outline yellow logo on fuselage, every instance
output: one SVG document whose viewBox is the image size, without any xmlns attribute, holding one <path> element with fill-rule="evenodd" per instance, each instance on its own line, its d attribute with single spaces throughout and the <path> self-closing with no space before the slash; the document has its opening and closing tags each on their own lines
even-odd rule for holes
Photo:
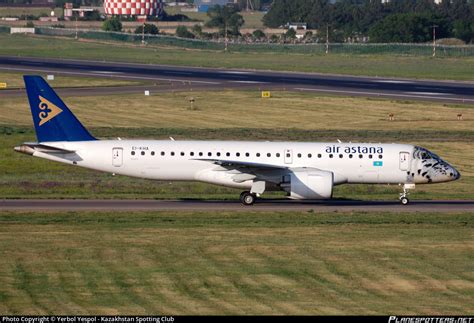
<svg viewBox="0 0 474 323">
<path fill-rule="evenodd" d="M 58 107 L 46 99 L 41 96 L 39 96 L 40 101 L 39 105 L 39 109 L 41 110 L 39 113 L 40 123 L 39 121 L 39 126 L 43 125 L 43 124 L 52 119 L 58 115 L 63 111 Z"/>
</svg>

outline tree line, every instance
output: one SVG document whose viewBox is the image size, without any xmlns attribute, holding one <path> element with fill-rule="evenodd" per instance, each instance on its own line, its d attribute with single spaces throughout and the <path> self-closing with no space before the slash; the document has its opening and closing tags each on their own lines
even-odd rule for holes
<svg viewBox="0 0 474 323">
<path fill-rule="evenodd" d="M 433 39 L 433 27 L 435 28 L 436 38 L 445 38 L 452 37 L 461 39 L 467 43 L 474 43 L 474 2 L 469 0 L 444 0 L 439 4 L 435 4 L 433 0 L 393 0 L 387 3 L 383 3 L 379 0 L 343 0 L 332 3 L 328 0 L 275 0 L 271 9 L 263 18 L 264 24 L 268 27 L 277 28 L 291 22 L 304 22 L 312 29 L 325 30 L 329 26 L 333 34 L 333 41 L 341 41 L 350 37 L 361 36 L 369 36 L 370 42 L 425 42 Z"/>
</svg>

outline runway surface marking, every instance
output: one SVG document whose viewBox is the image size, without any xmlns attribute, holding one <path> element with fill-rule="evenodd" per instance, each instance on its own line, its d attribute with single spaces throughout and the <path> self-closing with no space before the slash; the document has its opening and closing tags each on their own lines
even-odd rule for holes
<svg viewBox="0 0 474 323">
<path fill-rule="evenodd" d="M 244 212 L 267 211 L 283 211 L 287 212 L 294 211 L 335 212 L 393 212 L 397 213 L 418 212 L 428 213 L 451 212 L 474 212 L 474 200 L 440 201 L 413 200 L 410 204 L 405 206 L 396 201 L 368 201 L 346 200 L 314 201 L 296 201 L 280 199 L 282 200 L 260 200 L 251 206 L 244 206 L 238 201 L 183 200 L 55 200 L 0 200 L 0 211 L 112 211 L 116 212 L 149 211 L 235 211 Z"/>
</svg>

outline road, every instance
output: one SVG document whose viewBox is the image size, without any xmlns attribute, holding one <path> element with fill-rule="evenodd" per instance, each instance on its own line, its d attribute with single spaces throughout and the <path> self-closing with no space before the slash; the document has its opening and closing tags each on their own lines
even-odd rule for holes
<svg viewBox="0 0 474 323">
<path fill-rule="evenodd" d="M 303 73 L 261 71 L 247 70 L 219 69 L 142 64 L 71 60 L 65 60 L 42 58 L 32 58 L 4 57 L 0 56 L 0 71 L 5 70 L 21 72 L 26 74 L 41 73 L 39 74 L 51 73 L 89 77 L 109 78 L 166 83 L 164 87 L 153 87 L 158 91 L 170 91 L 188 89 L 212 90 L 225 88 L 282 89 L 305 92 L 320 93 L 348 96 L 362 96 L 435 101 L 474 104 L 474 82 L 436 81 L 331 75 Z M 83 94 L 139 93 L 146 87 L 134 86 L 136 87 L 121 87 L 86 89 L 69 89 L 70 93 Z M 13 95 L 23 93 L 23 91 L 4 90 L 0 93 Z M 59 90 L 63 95 L 68 90 Z"/>
<path fill-rule="evenodd" d="M 237 201 L 174 200 L 170 201 L 164 200 L 0 200 L 0 211 L 108 211 L 121 212 L 144 211 L 234 211 L 248 212 L 269 211 L 297 211 L 332 212 L 394 212 L 398 213 L 417 212 L 429 213 L 448 212 L 474 212 L 474 200 L 440 201 L 415 200 L 405 207 L 397 201 L 368 201 L 346 200 L 316 201 L 296 201 L 279 199 L 281 200 L 260 200 L 252 206 L 243 206 Z"/>
</svg>

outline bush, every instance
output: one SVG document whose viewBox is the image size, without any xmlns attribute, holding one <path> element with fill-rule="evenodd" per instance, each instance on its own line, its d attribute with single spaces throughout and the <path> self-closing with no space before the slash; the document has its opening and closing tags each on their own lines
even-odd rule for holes
<svg viewBox="0 0 474 323">
<path fill-rule="evenodd" d="M 254 38 L 258 39 L 262 39 L 266 38 L 266 37 L 265 33 L 261 30 L 257 29 L 258 30 L 255 30 L 252 34 Z"/>
<path fill-rule="evenodd" d="M 144 24 L 145 28 L 144 29 L 144 33 L 146 34 L 150 34 L 154 35 L 159 34 L 159 30 L 157 26 L 153 24 Z M 135 29 L 135 34 L 142 34 L 143 32 L 143 25 L 139 26 Z"/>
<path fill-rule="evenodd" d="M 35 27 L 33 22 L 31 21 L 27 21 L 26 26 L 28 28 L 34 28 Z"/>
<path fill-rule="evenodd" d="M 122 29 L 122 25 L 118 17 L 112 17 L 111 19 L 107 20 L 103 23 L 102 28 L 105 31 L 113 31 L 120 32 Z"/>
<path fill-rule="evenodd" d="M 184 38 L 195 38 L 195 35 L 188 30 L 187 27 L 183 26 L 178 26 L 176 30 L 176 36 Z"/>
<path fill-rule="evenodd" d="M 296 39 L 296 32 L 293 28 L 289 28 L 287 32 L 286 31 L 285 36 L 286 38 L 291 40 Z"/>
</svg>

